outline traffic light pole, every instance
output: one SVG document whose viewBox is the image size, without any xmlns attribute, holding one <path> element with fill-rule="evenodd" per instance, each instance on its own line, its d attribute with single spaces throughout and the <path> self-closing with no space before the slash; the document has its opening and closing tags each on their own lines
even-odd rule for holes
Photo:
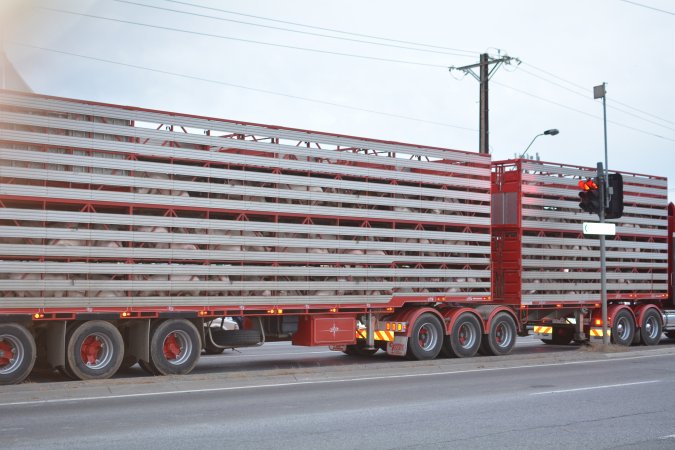
<svg viewBox="0 0 675 450">
<path fill-rule="evenodd" d="M 608 311 L 607 298 L 606 271 L 606 250 L 605 235 L 600 235 L 600 252 L 601 274 L 601 290 L 602 312 L 602 322 L 603 344 L 605 345 L 609 344 L 609 340 L 607 322 L 607 309 Z M 605 197 L 606 181 L 604 175 L 603 164 L 600 162 L 597 163 L 597 178 L 602 181 L 598 183 L 602 201 L 602 207 L 599 212 L 599 222 L 604 224 L 605 218 L 605 210 L 606 204 Z"/>
</svg>

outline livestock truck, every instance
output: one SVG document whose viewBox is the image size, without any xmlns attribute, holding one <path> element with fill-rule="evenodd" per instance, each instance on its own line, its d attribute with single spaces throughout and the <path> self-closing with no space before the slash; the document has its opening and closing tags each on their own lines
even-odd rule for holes
<svg viewBox="0 0 675 450">
<path fill-rule="evenodd" d="M 305 346 L 327 346 L 351 355 L 369 355 L 379 350 L 417 360 L 446 356 L 500 355 L 510 353 L 517 336 L 533 332 L 547 343 L 562 344 L 586 340 L 601 333 L 598 236 L 584 236 L 580 225 L 592 217 L 578 209 L 578 181 L 595 176 L 590 168 L 520 159 L 493 162 L 488 155 L 2 90 L 0 99 L 0 384 L 21 383 L 35 367 L 55 368 L 75 379 L 104 379 L 137 362 L 150 374 L 188 374 L 203 353 L 282 340 Z M 667 203 L 667 179 L 624 172 L 624 215 L 616 223 L 617 235 L 607 241 L 608 323 L 612 341 L 622 345 L 658 343 L 663 332 L 675 334 L 672 292 L 674 210 Z"/>
</svg>

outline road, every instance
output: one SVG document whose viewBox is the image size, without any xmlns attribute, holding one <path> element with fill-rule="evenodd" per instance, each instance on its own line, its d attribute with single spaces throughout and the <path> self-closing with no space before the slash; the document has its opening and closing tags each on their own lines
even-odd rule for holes
<svg viewBox="0 0 675 450">
<path fill-rule="evenodd" d="M 394 361 L 385 357 L 354 359 L 335 354 L 312 353 L 315 349 L 281 357 L 280 353 L 295 353 L 297 349 L 276 348 L 277 357 L 262 348 L 246 353 L 205 358 L 195 374 L 181 377 L 137 377 L 133 369 L 128 375 L 111 380 L 83 382 L 43 382 L 0 387 L 0 435 L 3 448 L 202 448 L 207 446 L 249 448 L 495 448 L 568 448 L 581 446 L 595 448 L 674 448 L 675 444 L 675 349 L 672 341 L 654 348 L 634 347 L 628 351 L 607 353 L 568 347 L 544 347 L 532 340 L 522 342 L 515 353 L 506 357 L 483 357 L 416 362 Z"/>
</svg>

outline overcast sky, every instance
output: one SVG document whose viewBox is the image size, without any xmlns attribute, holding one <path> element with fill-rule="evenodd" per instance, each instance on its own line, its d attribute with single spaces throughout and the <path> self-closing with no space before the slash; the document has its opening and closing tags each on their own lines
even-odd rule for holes
<svg viewBox="0 0 675 450">
<path fill-rule="evenodd" d="M 6 53 L 32 89 L 38 93 L 405 142 L 472 151 L 478 150 L 478 81 L 459 72 L 450 73 L 446 67 L 477 63 L 480 53 L 518 57 L 523 63 L 499 67 L 490 83 L 490 149 L 494 159 L 505 159 L 523 151 L 535 135 L 553 127 L 560 130 L 559 136 L 540 136 L 529 151 L 546 161 L 591 166 L 604 159 L 602 101 L 593 99 L 592 86 L 607 82 L 609 168 L 675 178 L 675 60 L 672 47 L 675 42 L 675 0 L 569 0 L 562 2 L 539 0 L 410 1 L 396 0 L 287 1 L 129 0 L 137 4 L 112 0 L 32 0 L 32 4 L 117 20 L 106 20 L 37 8 L 14 10 L 7 29 Z M 40 47 L 219 82 L 214 83 L 28 47 Z M 360 58 L 292 49 L 284 46 L 364 56 Z M 120 22 L 127 21 L 191 31 L 187 33 Z M 29 3 L 24 0 L 4 0 L 5 5 Z M 669 191 L 671 202 L 675 197 L 672 186 Z M 183 14 L 158 8 L 193 13 Z M 1 13 L 7 18 L 10 8 Z"/>
</svg>

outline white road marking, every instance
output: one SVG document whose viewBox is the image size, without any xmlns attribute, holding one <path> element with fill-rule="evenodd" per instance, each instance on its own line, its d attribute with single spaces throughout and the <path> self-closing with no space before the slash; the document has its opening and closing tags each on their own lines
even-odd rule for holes
<svg viewBox="0 0 675 450">
<path fill-rule="evenodd" d="M 424 377 L 454 375 L 470 373 L 504 371 L 508 370 L 529 369 L 540 367 L 552 367 L 570 365 L 580 365 L 642 359 L 659 357 L 672 358 L 671 354 L 661 354 L 657 355 L 650 355 L 581 361 L 574 361 L 534 365 L 525 365 L 508 367 L 488 368 L 410 374 L 388 375 L 327 380 L 300 381 L 292 382 L 237 386 L 227 387 L 178 390 L 128 394 L 87 397 L 79 397 L 0 403 L 0 407 L 70 403 L 131 398 L 188 394 L 192 394 L 246 390 L 311 385 L 344 383 Z"/>
<path fill-rule="evenodd" d="M 664 436 L 659 438 L 660 440 L 675 439 L 675 434 L 671 434 L 671 435 Z"/>
<path fill-rule="evenodd" d="M 635 382 L 628 383 L 608 385 L 593 386 L 578 388 L 559 390 L 545 391 L 541 392 L 531 393 L 528 395 L 541 395 L 563 393 L 583 391 L 612 388 L 629 386 L 636 385 L 648 384 L 661 382 L 661 380 L 651 380 L 647 381 Z"/>
</svg>

